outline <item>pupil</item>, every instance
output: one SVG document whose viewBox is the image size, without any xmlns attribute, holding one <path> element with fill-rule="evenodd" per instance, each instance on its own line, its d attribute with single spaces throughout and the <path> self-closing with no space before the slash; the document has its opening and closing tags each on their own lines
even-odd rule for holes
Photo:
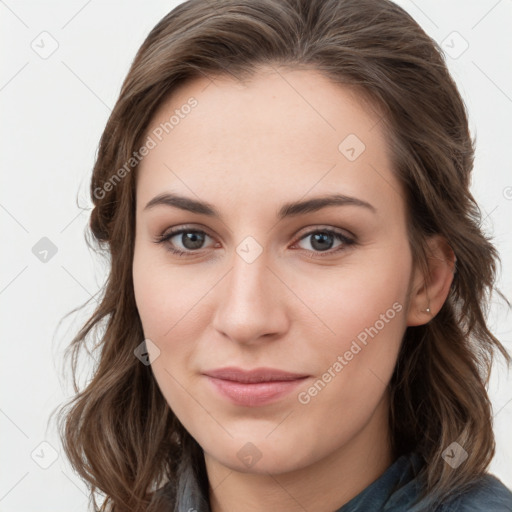
<svg viewBox="0 0 512 512">
<path fill-rule="evenodd" d="M 332 240 L 331 241 L 331 243 L 327 243 L 328 247 L 324 245 L 327 239 L 332 239 L 332 237 L 332 235 L 323 233 L 318 233 L 314 235 L 313 234 L 313 238 L 312 247 L 316 249 L 321 251 L 330 249 L 332 245 Z M 319 242 L 320 242 L 319 246 L 317 246 L 318 241 Z"/>
</svg>

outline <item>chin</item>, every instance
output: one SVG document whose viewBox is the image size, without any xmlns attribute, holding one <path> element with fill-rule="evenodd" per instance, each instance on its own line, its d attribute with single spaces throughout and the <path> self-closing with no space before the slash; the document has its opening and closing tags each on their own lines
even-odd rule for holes
<svg viewBox="0 0 512 512">
<path fill-rule="evenodd" d="M 315 461 L 315 453 L 309 453 L 312 447 L 308 449 L 302 442 L 303 450 L 298 450 L 296 446 L 302 446 L 299 442 L 289 438 L 285 445 L 282 441 L 269 438 L 265 439 L 268 434 L 268 430 L 265 433 L 251 438 L 247 436 L 235 438 L 226 443 L 217 443 L 211 447 L 205 445 L 203 449 L 209 456 L 220 464 L 234 471 L 245 473 L 260 474 L 277 474 L 289 472 L 302 468 Z"/>
</svg>

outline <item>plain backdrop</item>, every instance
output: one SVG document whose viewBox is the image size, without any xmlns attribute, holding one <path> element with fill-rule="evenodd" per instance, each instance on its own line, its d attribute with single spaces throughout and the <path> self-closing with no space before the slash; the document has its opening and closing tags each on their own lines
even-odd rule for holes
<svg viewBox="0 0 512 512">
<path fill-rule="evenodd" d="M 72 393 L 69 371 L 63 375 L 62 352 L 91 308 L 59 322 L 68 311 L 84 303 L 99 289 L 105 277 L 105 264 L 88 249 L 84 239 L 90 205 L 88 185 L 99 139 L 135 53 L 153 26 L 179 2 L 153 2 L 81 0 L 35 2 L 10 0 L 0 1 L 1 68 L 0 73 L 1 145 L 0 219 L 3 233 L 0 291 L 2 345 L 0 423 L 0 511 L 87 511 L 86 487 L 74 473 L 64 455 L 53 423 L 47 428 L 49 414 Z M 512 151 L 512 57 L 512 0 L 483 0 L 417 1 L 403 0 L 398 1 L 445 50 L 447 62 L 469 110 L 471 129 L 478 139 L 472 190 L 483 211 L 485 231 L 493 238 L 504 262 L 498 286 L 512 300 Z M 502 363 L 495 366 L 489 390 L 493 405 L 498 450 L 489 470 L 512 489 L 512 379 Z M 512 347 L 512 320 L 505 306 L 495 297 L 490 315 L 492 329 L 510 351 Z"/>
</svg>

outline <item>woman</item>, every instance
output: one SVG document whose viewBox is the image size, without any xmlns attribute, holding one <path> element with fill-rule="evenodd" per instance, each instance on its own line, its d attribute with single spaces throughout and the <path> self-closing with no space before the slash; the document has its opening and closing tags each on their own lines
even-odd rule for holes
<svg viewBox="0 0 512 512">
<path fill-rule="evenodd" d="M 110 255 L 110 273 L 100 305 L 72 343 L 73 360 L 99 327 L 100 361 L 89 384 L 69 403 L 61 424 L 64 447 L 77 472 L 90 484 L 94 503 L 97 490 L 106 496 L 101 510 L 252 511 L 329 511 L 512 510 L 512 493 L 486 470 L 494 454 L 491 407 L 485 386 L 496 349 L 510 362 L 510 355 L 488 329 L 484 314 L 499 255 L 480 230 L 479 210 L 468 188 L 474 153 L 465 107 L 437 46 L 405 11 L 387 0 L 244 0 L 209 2 L 190 0 L 175 8 L 157 24 L 139 50 L 102 137 L 90 187 L 94 205 L 89 225 L 95 238 Z"/>
</svg>

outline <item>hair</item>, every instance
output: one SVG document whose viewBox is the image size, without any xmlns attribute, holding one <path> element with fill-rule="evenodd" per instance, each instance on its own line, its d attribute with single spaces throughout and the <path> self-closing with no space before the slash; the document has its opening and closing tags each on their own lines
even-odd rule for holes
<svg viewBox="0 0 512 512">
<path fill-rule="evenodd" d="M 247 79 L 263 68 L 312 69 L 343 87 L 351 87 L 383 114 L 380 120 L 389 143 L 393 169 L 403 187 L 403 197 L 407 210 L 407 229 L 414 263 L 427 272 L 428 240 L 433 234 L 445 237 L 456 256 L 457 267 L 448 296 L 439 313 L 423 326 L 407 327 L 389 389 L 391 400 L 389 419 L 394 457 L 416 451 L 423 461 L 424 495 L 440 502 L 463 492 L 485 472 L 495 452 L 491 404 L 486 390 L 496 349 L 510 365 L 510 356 L 486 324 L 492 291 L 496 291 L 511 306 L 495 286 L 499 254 L 483 231 L 481 212 L 469 189 L 476 141 L 470 137 L 466 108 L 439 47 L 407 12 L 389 0 L 189 0 L 172 9 L 150 32 L 135 56 L 99 143 L 90 188 L 93 205 L 89 225 L 96 248 L 109 256 L 110 269 L 96 309 L 68 346 L 65 357 L 71 357 L 75 395 L 63 406 L 59 416 L 60 435 L 67 458 L 90 488 L 90 501 L 97 507 L 96 494 L 105 495 L 101 510 L 116 511 L 168 510 L 207 509 L 207 482 L 202 449 L 177 419 L 159 389 L 151 370 L 133 355 L 145 336 L 135 302 L 132 272 L 135 232 L 136 166 L 115 183 L 111 179 L 141 145 L 155 111 L 176 88 L 198 77 L 213 75 Z M 76 379 L 78 356 L 93 338 L 99 357 L 89 383 L 79 391 Z M 443 450 L 456 440 L 470 456 L 456 471 L 442 459 Z"/>
</svg>

